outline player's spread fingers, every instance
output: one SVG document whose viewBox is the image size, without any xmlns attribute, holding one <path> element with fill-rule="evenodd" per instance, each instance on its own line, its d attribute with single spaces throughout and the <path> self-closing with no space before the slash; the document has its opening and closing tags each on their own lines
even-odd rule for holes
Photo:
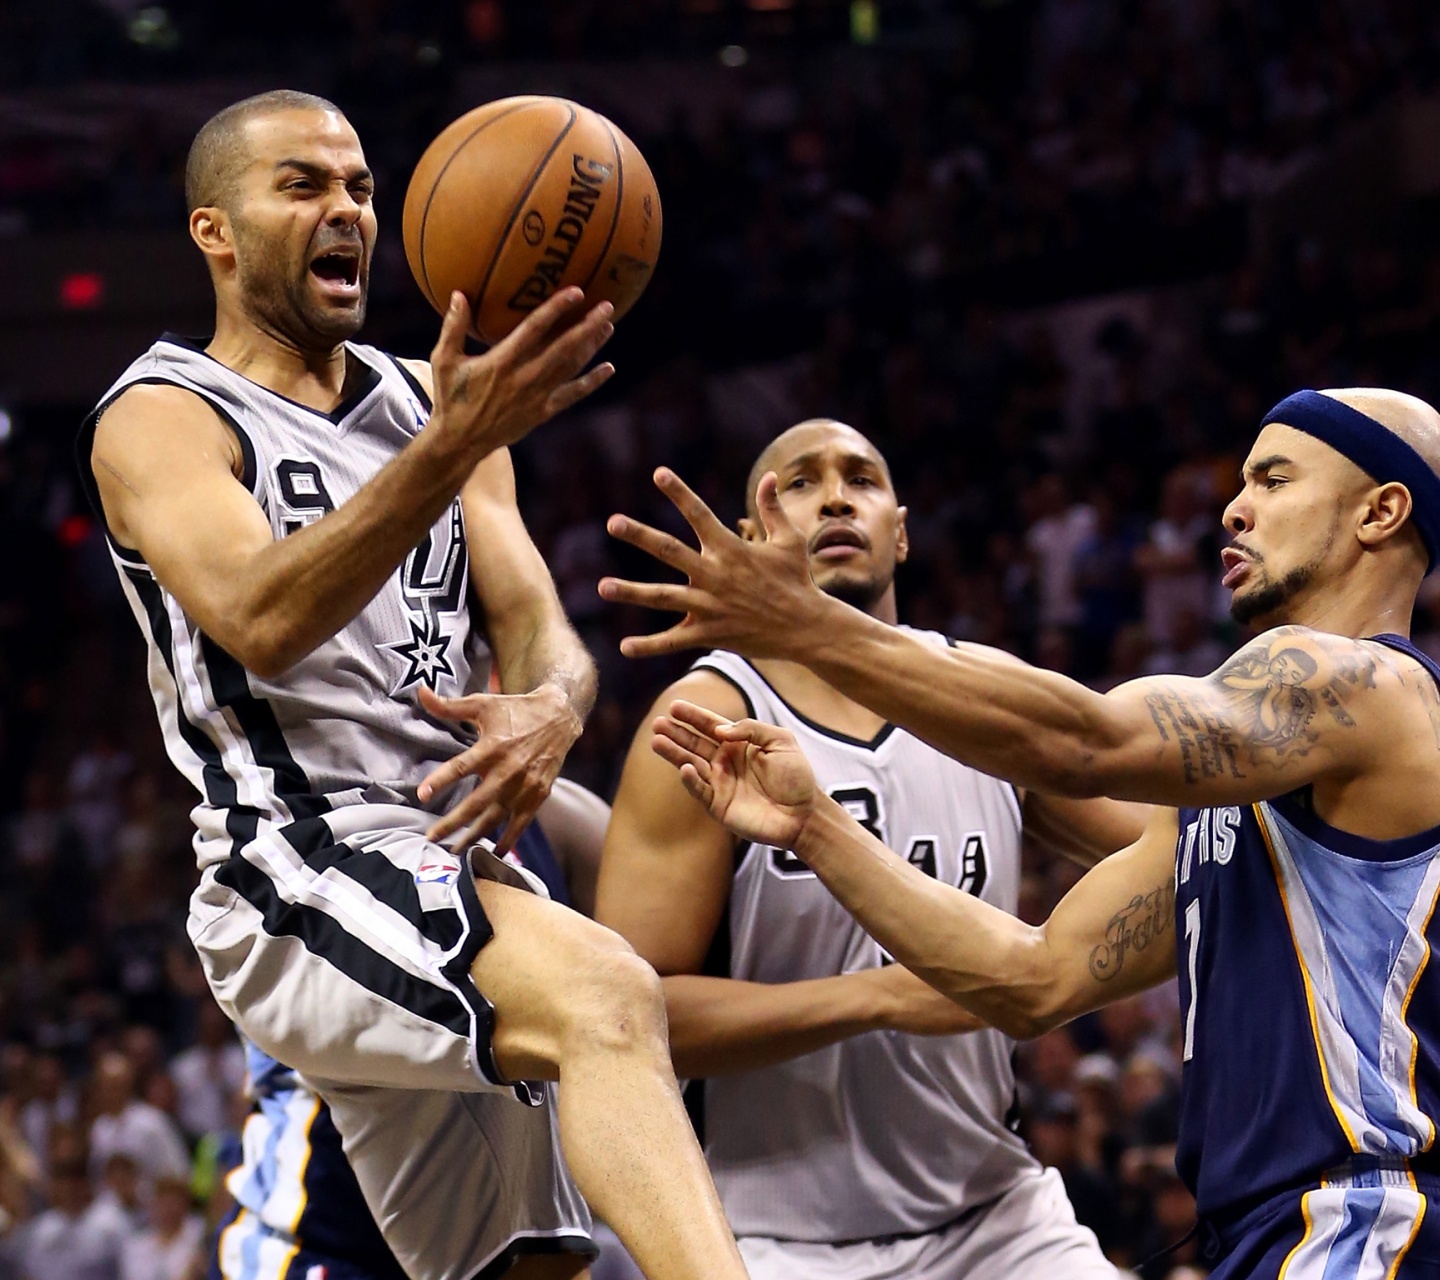
<svg viewBox="0 0 1440 1280">
<path fill-rule="evenodd" d="M 464 294 L 458 290 L 452 293 L 449 304 L 442 319 L 441 329 L 431 355 L 432 368 L 439 373 L 447 372 L 463 355 L 465 334 L 471 322 L 470 308 Z"/>
<path fill-rule="evenodd" d="M 620 644 L 621 655 L 631 658 L 642 658 L 671 655 L 693 648 L 706 647 L 707 643 L 703 635 L 693 623 L 686 620 L 664 631 L 650 635 L 625 637 Z"/>
<path fill-rule="evenodd" d="M 700 757 L 686 749 L 667 734 L 657 732 L 652 738 L 652 749 L 656 755 L 678 769 L 688 764 L 697 769 L 707 763 Z"/>
<path fill-rule="evenodd" d="M 704 501 L 674 472 L 662 466 L 654 474 L 654 483 L 677 508 L 700 537 L 703 545 L 716 538 L 735 537 L 719 520 Z"/>
<path fill-rule="evenodd" d="M 756 498 L 757 510 L 769 541 L 785 544 L 799 540 L 800 534 L 782 508 L 778 496 L 778 476 L 772 471 L 762 476 L 757 487 Z"/>
<path fill-rule="evenodd" d="M 588 371 L 585 375 L 562 385 L 550 393 L 546 406 L 547 414 L 553 416 L 572 406 L 590 395 L 611 378 L 616 370 L 612 364 L 605 362 Z"/>
<path fill-rule="evenodd" d="M 693 578 L 701 563 L 700 553 L 672 535 L 624 515 L 611 515 L 606 527 L 611 536 L 643 551 L 673 568 Z"/>
<path fill-rule="evenodd" d="M 711 738 L 697 732 L 689 726 L 670 717 L 658 717 L 652 724 L 652 732 L 663 736 L 691 754 L 707 760 L 711 759 L 719 749 L 719 744 Z"/>
<path fill-rule="evenodd" d="M 503 857 L 512 850 L 520 837 L 533 821 L 534 810 L 512 814 L 496 842 L 495 851 L 497 855 Z"/>
<path fill-rule="evenodd" d="M 661 583 L 643 583 L 606 577 L 598 585 L 598 591 L 602 598 L 614 603 L 635 604 L 658 610 L 686 613 L 690 612 L 695 602 L 695 592 L 687 584 Z"/>
<path fill-rule="evenodd" d="M 607 302 L 601 302 L 576 323 L 564 330 L 536 356 L 538 370 L 545 376 L 572 376 L 587 364 L 614 333 L 613 306 Z"/>
<path fill-rule="evenodd" d="M 682 699 L 675 699 L 669 709 L 670 717 L 714 741 L 719 741 L 719 730 L 733 723 L 709 709 Z"/>
<path fill-rule="evenodd" d="M 541 349 L 555 329 L 565 320 L 574 321 L 574 314 L 583 303 L 584 293 L 578 286 L 569 286 L 559 290 L 529 314 L 508 336 L 495 346 L 494 350 L 509 358 L 520 360 L 528 359 Z"/>
<path fill-rule="evenodd" d="M 697 768 L 692 764 L 687 763 L 680 768 L 680 774 L 682 783 L 690 794 L 707 807 L 711 804 L 714 795 L 713 787 L 706 778 L 702 777 Z"/>
</svg>

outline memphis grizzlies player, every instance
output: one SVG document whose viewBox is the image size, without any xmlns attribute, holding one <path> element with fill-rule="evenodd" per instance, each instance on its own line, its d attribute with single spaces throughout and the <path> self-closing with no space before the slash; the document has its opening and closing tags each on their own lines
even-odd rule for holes
<svg viewBox="0 0 1440 1280">
<path fill-rule="evenodd" d="M 1078 1226 L 1057 1173 L 1043 1170 L 1014 1130 L 1013 1042 L 955 1006 L 887 957 L 791 852 L 759 843 L 741 846 L 687 794 L 674 770 L 652 753 L 648 724 L 631 748 L 606 841 L 598 917 L 624 935 L 663 974 L 676 1072 L 698 1081 L 706 1156 L 751 1275 L 771 1280 L 905 1276 L 915 1280 L 1098 1280 L 1116 1275 L 1088 1229 Z M 1032 837 L 1058 842 L 1088 865 L 1139 836 L 1146 809 L 1107 800 L 1067 801 L 1026 793 L 957 763 L 827 687 L 804 668 L 712 652 L 659 699 L 661 708 L 680 696 L 733 720 L 748 716 L 792 731 L 826 792 L 879 838 L 898 847 L 923 874 L 1012 913 L 1017 907 L 1022 817 Z M 905 522 L 883 457 L 865 436 L 838 422 L 814 419 L 787 430 L 764 450 L 752 474 L 778 473 L 780 503 L 805 538 L 811 575 L 820 588 L 891 626 L 896 622 L 895 570 L 907 553 Z M 741 526 L 749 538 L 760 533 L 753 509 Z"/>
<path fill-rule="evenodd" d="M 659 982 L 618 937 L 529 890 L 517 871 L 471 845 L 477 833 L 502 826 L 502 853 L 541 804 L 594 699 L 594 666 L 564 616 L 551 580 L 519 518 L 507 445 L 604 382 L 609 365 L 582 372 L 611 332 L 610 309 L 563 290 L 484 356 L 465 356 L 466 303 L 455 294 L 430 362 L 404 362 L 351 340 L 362 324 L 376 228 L 372 176 L 355 132 L 332 103 L 279 91 L 227 107 L 199 130 L 186 165 L 190 233 L 209 267 L 216 298 L 216 332 L 203 344 L 165 337 L 121 375 L 87 423 L 80 451 L 123 587 L 149 647 L 148 674 L 170 757 L 198 791 L 196 848 L 201 873 L 187 925 L 218 1003 L 260 1050 L 300 1072 L 327 1101 L 373 1216 L 411 1277 L 464 1280 L 481 1273 L 553 1277 L 579 1275 L 592 1251 L 582 1189 L 652 1278 L 744 1275 L 669 1066 Z M 492 652 L 503 693 L 484 694 Z M 545 1086 L 565 1073 L 563 1095 Z"/>
<path fill-rule="evenodd" d="M 1440 974 L 1430 962 L 1440 877 L 1440 669 L 1406 639 L 1418 588 L 1440 549 L 1440 413 L 1409 395 L 1377 389 L 1295 393 L 1271 409 L 1243 466 L 1241 491 L 1225 511 L 1224 581 L 1236 620 L 1268 628 L 1207 679 L 1154 676 L 1099 695 L 1057 674 L 1001 661 L 974 647 L 941 652 L 818 593 L 808 580 L 803 541 L 785 517 L 768 476 L 758 491 L 767 545 L 735 540 L 671 476 L 662 477 L 702 534 L 706 558 L 622 520 L 615 527 L 689 573 L 690 587 L 603 587 L 606 595 L 685 609 L 689 617 L 665 638 L 626 648 L 658 652 L 685 639 L 801 662 L 861 702 L 978 768 L 1074 794 L 1107 792 L 1163 804 L 1138 843 L 1093 868 L 1038 929 L 923 877 L 822 793 L 790 734 L 676 703 L 655 742 L 713 814 L 744 835 L 795 851 L 882 945 L 973 1012 L 1019 1034 L 1033 1033 L 1179 973 L 1185 1065 L 1177 1168 L 1198 1198 L 1203 1256 L 1222 1280 L 1417 1280 L 1440 1273 L 1436 1124 L 1440 1116 Z"/>
<path fill-rule="evenodd" d="M 211 1273 L 218 1280 L 275 1280 L 322 1275 L 328 1280 L 404 1280 L 405 1274 L 377 1228 L 347 1159 L 328 1107 L 295 1072 L 247 1043 L 248 1091 L 254 1104 L 244 1127 L 242 1161 L 225 1179 L 236 1206 L 219 1233 Z M 520 835 L 506 858 L 537 877 L 551 898 L 592 915 L 595 879 L 610 806 L 584 789 L 560 777 L 533 822 Z"/>
</svg>

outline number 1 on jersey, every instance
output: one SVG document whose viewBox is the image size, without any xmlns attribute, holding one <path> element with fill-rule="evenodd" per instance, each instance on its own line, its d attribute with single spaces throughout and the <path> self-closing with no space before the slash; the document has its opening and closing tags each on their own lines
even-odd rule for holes
<svg viewBox="0 0 1440 1280">
<path fill-rule="evenodd" d="M 1193 1055 L 1196 1012 L 1198 1002 L 1197 981 L 1197 964 L 1201 925 L 1200 904 L 1198 897 L 1186 905 L 1184 920 L 1184 930 L 1187 953 L 1187 968 L 1189 987 L 1189 998 L 1186 1014 L 1182 1061 L 1189 1062 Z"/>
</svg>

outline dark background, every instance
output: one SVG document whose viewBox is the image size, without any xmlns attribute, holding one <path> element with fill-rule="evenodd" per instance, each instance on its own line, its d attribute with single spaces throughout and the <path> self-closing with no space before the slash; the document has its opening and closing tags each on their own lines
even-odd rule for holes
<svg viewBox="0 0 1440 1280">
<path fill-rule="evenodd" d="M 161 329 L 207 332 L 209 285 L 184 230 L 183 161 L 193 131 L 219 106 L 268 87 L 296 87 L 332 97 L 356 124 L 378 178 L 381 231 L 366 339 L 404 355 L 426 355 L 438 326 L 409 277 L 399 242 L 399 209 L 409 171 L 432 135 L 471 105 L 516 91 L 566 94 L 613 116 L 647 154 L 665 203 L 665 246 L 650 290 L 611 344 L 619 374 L 596 402 L 539 432 L 517 451 L 523 511 L 602 670 L 602 697 L 568 771 L 605 795 L 653 694 L 684 665 L 622 661 L 615 641 L 651 621 L 601 605 L 593 585 L 604 572 L 649 572 L 604 536 L 603 517 L 618 509 L 674 525 L 647 482 L 653 464 L 671 464 L 732 518 L 752 459 L 769 436 L 800 417 L 834 415 L 871 434 L 891 460 L 916 551 L 900 580 L 904 620 L 997 645 L 1102 687 L 1146 671 L 1206 672 L 1236 639 L 1217 588 L 1219 515 L 1264 408 L 1299 386 L 1382 384 L 1440 398 L 1440 10 L 1419 0 L 882 0 L 506 0 L 142 5 L 119 0 L 8 0 L 0 10 L 0 504 L 6 571 L 0 578 L 0 1124 L 9 1130 L 5 1201 L 20 1219 L 44 1207 L 46 1163 L 83 1148 L 97 1103 L 91 1072 L 105 1050 L 128 1053 L 143 1097 L 181 1121 L 191 1144 L 234 1123 L 223 1098 L 197 1099 L 181 1061 L 210 1013 L 181 925 L 192 876 L 184 789 L 161 755 L 137 636 L 76 480 L 70 447 L 80 416 Z M 1116 1261 L 1135 1263 L 1187 1230 L 1193 1209 L 1168 1170 L 1177 1077 L 1174 995 L 1164 989 L 1022 1048 L 1030 1133 Z M 1023 911 L 1043 915 L 1073 874 L 1035 850 Z M 1427 598 L 1416 621 L 1420 643 L 1440 652 L 1440 615 Z M 1187 1249 L 1143 1273 L 1167 1275 Z"/>
</svg>

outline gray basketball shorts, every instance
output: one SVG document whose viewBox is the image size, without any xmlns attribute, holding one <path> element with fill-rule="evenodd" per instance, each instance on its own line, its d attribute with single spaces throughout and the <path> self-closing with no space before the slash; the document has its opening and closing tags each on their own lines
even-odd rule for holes
<svg viewBox="0 0 1440 1280">
<path fill-rule="evenodd" d="M 1117 1280 L 1118 1272 L 1104 1257 L 1092 1232 L 1078 1224 L 1059 1175 L 1053 1168 L 1026 1177 L 999 1199 L 962 1215 L 957 1221 L 929 1233 L 886 1240 L 832 1244 L 740 1236 L 738 1244 L 752 1280 Z"/>
<path fill-rule="evenodd" d="M 467 859 L 423 838 L 430 815 L 399 805 L 355 804 L 261 834 L 222 863 L 207 867 L 192 898 L 187 929 L 220 1007 L 261 1050 L 296 1070 L 327 1101 L 365 1198 L 399 1262 L 417 1280 L 471 1280 L 500 1274 L 515 1256 L 540 1252 L 594 1253 L 588 1211 L 565 1166 L 556 1130 L 553 1086 L 504 1080 L 489 1042 L 495 1011 L 469 975 L 474 958 L 493 934 L 475 890 L 472 874 L 532 889 L 536 882 L 479 848 Z"/>
</svg>

